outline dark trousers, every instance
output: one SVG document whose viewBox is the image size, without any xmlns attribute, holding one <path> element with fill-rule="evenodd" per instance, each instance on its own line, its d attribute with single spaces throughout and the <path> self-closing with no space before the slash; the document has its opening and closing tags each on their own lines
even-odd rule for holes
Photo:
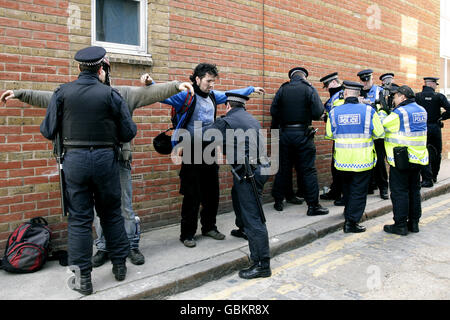
<svg viewBox="0 0 450 320">
<path fill-rule="evenodd" d="M 293 172 L 292 170 L 288 171 L 289 176 L 287 180 L 287 185 L 285 189 L 285 195 L 286 199 L 290 199 L 296 196 L 302 198 L 304 197 L 304 192 L 302 182 L 302 175 L 301 168 L 299 168 L 298 161 L 296 161 L 295 157 L 296 156 L 291 153 L 290 155 L 291 167 L 295 165 L 296 177 L 297 192 L 294 191 L 293 178 Z"/>
<path fill-rule="evenodd" d="M 184 195 L 182 204 L 181 215 L 181 231 L 180 240 L 183 241 L 194 237 L 197 229 L 199 208 L 202 204 L 202 209 L 200 212 L 200 220 L 202 227 L 202 233 L 206 233 L 212 230 L 217 230 L 216 225 L 216 219 L 219 201 L 219 184 L 218 171 L 219 169 L 217 164 L 187 164 L 183 163 L 180 172 L 180 193 Z"/>
<path fill-rule="evenodd" d="M 375 149 L 377 156 L 377 161 L 375 166 L 373 170 L 373 176 L 374 184 L 380 191 L 386 191 L 387 193 L 388 187 L 388 177 L 385 160 L 386 158 L 386 153 L 384 143 L 384 139 L 375 139 L 374 142 Z"/>
<path fill-rule="evenodd" d="M 292 165 L 289 156 L 291 152 L 295 156 L 296 166 L 302 174 L 302 179 L 304 191 L 304 197 L 308 205 L 313 205 L 318 204 L 319 190 L 315 162 L 316 150 L 313 139 L 306 136 L 304 129 L 292 128 L 282 129 L 280 135 L 279 152 L 280 166 L 275 178 L 272 191 L 272 195 L 276 201 L 282 201 L 286 197 L 287 189 L 292 184 L 287 181 L 292 178 Z"/>
<path fill-rule="evenodd" d="M 409 220 L 418 222 L 421 216 L 420 173 L 421 165 L 410 164 L 410 168 L 406 170 L 400 170 L 393 166 L 390 167 L 390 179 L 389 179 L 393 208 L 394 220 L 396 224 L 405 224 Z"/>
<path fill-rule="evenodd" d="M 340 173 L 341 171 L 337 170 L 334 164 L 335 164 L 334 157 L 335 145 L 335 141 L 333 140 L 332 154 L 331 165 L 332 182 L 330 186 L 330 193 L 335 196 L 336 199 L 340 199 L 342 194 L 342 183 Z"/>
<path fill-rule="evenodd" d="M 240 221 L 248 238 L 251 260 L 255 263 L 261 262 L 264 265 L 269 265 L 270 254 L 268 234 L 266 226 L 261 217 L 257 200 L 250 181 L 243 179 L 240 182 L 234 175 L 233 177 L 232 198 L 233 206 L 236 216 L 236 221 Z M 260 167 L 254 172 L 254 177 L 258 195 L 261 201 L 264 184 L 269 177 L 260 175 Z"/>
<path fill-rule="evenodd" d="M 68 263 L 79 267 L 81 271 L 92 271 L 91 261 L 93 248 L 92 229 L 92 224 L 94 217 L 94 206 L 99 218 L 106 241 L 106 246 L 113 264 L 124 263 L 130 251 L 129 243 L 124 225 L 124 220 L 121 213 L 121 191 L 118 161 L 113 149 L 71 149 L 66 152 L 64 159 L 64 169 L 69 216 L 68 221 Z"/>
<path fill-rule="evenodd" d="M 342 180 L 343 200 L 345 205 L 344 214 L 346 221 L 349 221 L 357 223 L 359 222 L 364 212 L 366 205 L 367 200 L 367 196 L 371 175 L 371 170 L 366 171 L 358 172 L 342 171 L 340 173 Z"/>
<path fill-rule="evenodd" d="M 429 164 L 426 166 L 422 166 L 421 173 L 423 181 L 429 181 L 436 180 L 440 169 L 442 149 L 442 133 L 439 124 L 427 124 L 427 146 L 429 153 Z"/>
</svg>

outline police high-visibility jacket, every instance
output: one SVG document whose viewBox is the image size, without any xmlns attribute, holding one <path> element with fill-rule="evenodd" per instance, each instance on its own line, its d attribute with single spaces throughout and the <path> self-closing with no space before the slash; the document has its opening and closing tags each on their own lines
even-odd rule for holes
<svg viewBox="0 0 450 320">
<path fill-rule="evenodd" d="M 387 158 L 390 165 L 395 166 L 394 155 L 393 151 L 394 147 L 403 146 L 407 146 L 408 150 L 409 162 L 424 165 L 428 165 L 428 151 L 426 147 L 427 141 L 427 113 L 425 109 L 410 99 L 402 103 L 397 107 L 384 119 L 383 124 L 385 131 L 385 146 Z"/>
<path fill-rule="evenodd" d="M 367 94 L 366 99 L 370 100 L 372 104 L 379 100 L 380 96 L 381 92 L 382 94 L 383 89 L 382 87 L 375 85 L 373 85 Z"/>
<path fill-rule="evenodd" d="M 336 106 L 341 105 L 344 103 L 343 94 L 343 90 L 339 90 L 341 91 L 336 92 L 332 97 L 328 99 L 324 106 L 327 113 L 328 114 L 332 108 Z"/>
<path fill-rule="evenodd" d="M 346 99 L 344 104 L 335 107 L 330 111 L 326 126 L 326 134 L 325 138 L 335 140 L 334 163 L 337 170 L 344 171 L 352 171 L 356 172 L 365 171 L 372 169 L 376 163 L 376 153 L 374 147 L 373 138 L 380 138 L 384 137 L 384 132 L 382 124 L 375 110 L 370 105 L 360 104 L 355 96 Z"/>
</svg>

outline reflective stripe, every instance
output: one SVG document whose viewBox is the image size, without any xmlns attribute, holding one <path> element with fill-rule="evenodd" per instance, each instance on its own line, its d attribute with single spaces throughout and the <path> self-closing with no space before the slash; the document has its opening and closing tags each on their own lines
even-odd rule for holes
<svg viewBox="0 0 450 320">
<path fill-rule="evenodd" d="M 420 159 L 416 156 L 411 154 L 408 154 L 408 158 L 412 160 L 416 160 L 424 164 L 427 164 L 429 160 L 429 158 L 427 157 L 422 158 L 424 159 Z M 394 157 L 387 156 L 387 158 L 388 162 L 395 163 L 395 161 Z"/>
<path fill-rule="evenodd" d="M 421 136 L 426 137 L 427 135 L 427 131 L 418 131 L 416 132 L 408 132 L 410 133 L 404 132 L 397 132 L 396 134 L 400 136 L 413 137 L 419 137 Z"/>
<path fill-rule="evenodd" d="M 345 163 L 339 163 L 335 158 L 335 166 L 338 170 L 339 168 L 344 169 L 369 169 L 373 167 L 375 165 L 376 161 L 377 160 L 371 161 L 373 162 L 363 164 Z"/>
<path fill-rule="evenodd" d="M 386 137 L 384 141 L 400 145 L 411 146 L 426 146 L 426 141 L 417 141 L 403 140 L 390 137 Z"/>
<path fill-rule="evenodd" d="M 399 106 L 398 111 L 402 113 L 404 126 L 405 130 L 405 133 L 409 133 L 411 132 L 410 127 L 408 112 L 402 107 L 400 107 Z"/>
<path fill-rule="evenodd" d="M 369 134 L 336 134 L 335 137 L 335 139 L 370 139 L 371 137 L 371 135 Z"/>
<path fill-rule="evenodd" d="M 368 105 L 366 107 L 366 117 L 365 121 L 364 134 L 370 136 L 370 124 L 372 119 L 371 118 L 371 111 L 372 107 Z"/>
<path fill-rule="evenodd" d="M 335 147 L 337 148 L 352 149 L 361 148 L 365 148 L 373 146 L 373 141 L 369 142 L 363 143 L 343 144 L 345 143 L 335 143 Z"/>
</svg>

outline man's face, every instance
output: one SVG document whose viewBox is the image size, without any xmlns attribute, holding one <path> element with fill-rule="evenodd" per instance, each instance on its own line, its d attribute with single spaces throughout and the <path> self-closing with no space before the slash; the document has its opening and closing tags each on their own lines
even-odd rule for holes
<svg viewBox="0 0 450 320">
<path fill-rule="evenodd" d="M 364 89 L 365 90 L 369 89 L 373 86 L 373 82 L 372 75 L 368 76 L 370 77 L 364 77 L 361 79 L 360 77 L 360 81 L 364 86 L 363 90 Z"/>
<path fill-rule="evenodd" d="M 397 92 L 397 93 L 394 94 L 393 98 L 393 102 L 395 107 L 397 106 L 406 99 L 404 95 Z"/>
<path fill-rule="evenodd" d="M 432 88 L 436 90 L 437 88 L 437 83 L 433 81 L 427 81 L 426 80 L 425 85 Z"/>
<path fill-rule="evenodd" d="M 339 82 L 336 80 L 332 80 L 327 86 L 326 88 L 329 90 L 329 89 L 336 88 L 340 86 Z"/>
<path fill-rule="evenodd" d="M 99 80 L 103 83 L 105 83 L 106 76 L 106 72 L 103 69 L 103 67 L 101 67 L 98 72 Z"/>
<path fill-rule="evenodd" d="M 216 78 L 214 75 L 207 73 L 204 77 L 200 79 L 197 75 L 196 80 L 196 82 L 202 92 L 207 93 L 209 94 L 212 89 L 213 89 Z"/>
</svg>

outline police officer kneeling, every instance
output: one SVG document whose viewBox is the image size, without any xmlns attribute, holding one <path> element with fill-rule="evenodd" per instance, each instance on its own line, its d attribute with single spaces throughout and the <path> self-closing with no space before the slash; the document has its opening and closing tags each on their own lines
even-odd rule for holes
<svg viewBox="0 0 450 320">
<path fill-rule="evenodd" d="M 420 173 L 421 168 L 428 164 L 427 135 L 427 113 L 425 109 L 417 104 L 414 99 L 415 96 L 413 90 L 406 85 L 393 89 L 395 109 L 384 119 L 383 124 L 386 133 L 385 138 L 385 144 L 387 159 L 390 165 L 390 169 L 389 180 L 395 225 L 384 225 L 384 231 L 390 233 L 401 235 L 407 235 L 408 231 L 415 232 L 419 232 L 419 220 L 421 216 Z"/>
<path fill-rule="evenodd" d="M 250 267 L 239 272 L 241 278 L 248 279 L 271 276 L 269 241 L 261 199 L 264 185 L 269 176 L 264 172 L 270 165 L 262 162 L 260 156 L 265 154 L 265 146 L 260 143 L 264 140 L 259 131 L 261 127 L 259 123 L 245 108 L 245 103 L 249 98 L 239 94 L 227 92 L 226 116 L 219 118 L 212 125 L 203 128 L 203 132 L 213 128 L 219 130 L 225 140 L 223 150 L 228 162 L 232 167 L 233 178 L 232 197 L 233 208 L 236 215 L 236 225 L 243 228 L 248 238 L 251 259 L 253 263 Z M 238 134 L 240 130 L 246 136 L 241 140 Z M 226 131 L 231 129 L 235 134 L 227 136 Z"/>
<path fill-rule="evenodd" d="M 102 65 L 106 52 L 102 47 L 88 47 L 77 52 L 75 58 L 79 63 L 80 74 L 78 80 L 62 85 L 56 89 L 52 97 L 40 129 L 44 137 L 51 140 L 61 135 L 64 148 L 64 178 L 69 215 L 68 220 L 68 253 L 69 265 L 80 271 L 80 284 L 72 289 L 84 294 L 91 294 L 93 290 L 91 279 L 93 242 L 92 235 L 92 224 L 94 217 L 94 204 L 102 226 L 113 266 L 112 271 L 118 281 L 124 280 L 127 272 L 125 262 L 130 250 L 121 212 L 121 193 L 118 158 L 116 152 L 119 142 L 129 142 L 136 134 L 136 126 L 131 117 L 128 107 L 120 95 L 114 89 L 101 83 L 98 76 L 104 76 Z"/>
</svg>

